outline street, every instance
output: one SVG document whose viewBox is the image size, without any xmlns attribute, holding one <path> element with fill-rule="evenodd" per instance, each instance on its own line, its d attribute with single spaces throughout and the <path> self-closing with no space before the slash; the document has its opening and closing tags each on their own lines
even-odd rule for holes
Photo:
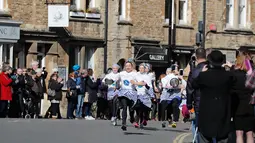
<svg viewBox="0 0 255 143">
<path fill-rule="evenodd" d="M 149 122 L 148 126 L 144 128 L 144 130 L 137 129 L 132 127 L 130 123 L 125 133 L 120 128 L 120 126 L 112 127 L 109 121 L 101 120 L 92 121 L 80 120 L 65 120 L 37 119 L 32 119 L 28 120 L 22 119 L 0 119 L 0 135 L 1 143 L 30 143 L 34 142 L 39 143 L 69 143 L 73 142 L 78 143 L 78 142 L 89 143 L 140 143 L 191 143 L 191 134 L 189 130 L 189 123 L 179 123 L 176 129 L 170 128 L 161 129 L 161 123 L 155 121 Z"/>
</svg>

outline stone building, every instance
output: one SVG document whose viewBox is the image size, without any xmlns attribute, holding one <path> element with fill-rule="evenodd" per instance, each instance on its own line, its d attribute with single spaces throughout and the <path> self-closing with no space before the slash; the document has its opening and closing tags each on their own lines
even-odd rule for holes
<svg viewBox="0 0 255 143">
<path fill-rule="evenodd" d="M 148 0 L 144 1 L 132 0 L 114 0 L 109 2 L 110 7 L 109 32 L 108 48 L 113 50 L 108 51 L 108 65 L 113 63 L 122 58 L 134 57 L 138 62 L 150 62 L 157 70 L 157 72 L 164 72 L 166 67 L 169 66 L 167 55 L 162 54 L 162 46 L 165 51 L 168 47 L 168 25 L 169 19 L 168 10 L 169 0 Z M 254 38 L 254 7 L 254 0 L 218 0 L 217 2 L 213 1 L 207 1 L 206 26 L 206 48 L 219 49 L 226 55 L 226 59 L 233 62 L 234 61 L 237 49 L 252 51 Z M 173 53 L 173 60 L 178 62 L 183 69 L 189 60 L 192 53 L 196 47 L 196 34 L 198 31 L 198 21 L 201 21 L 203 17 L 203 1 L 199 0 L 173 0 L 173 22 L 176 26 L 175 38 L 173 40 L 175 44 L 175 48 L 172 49 Z M 210 28 L 212 25 L 217 28 L 217 32 L 211 32 Z"/>
</svg>

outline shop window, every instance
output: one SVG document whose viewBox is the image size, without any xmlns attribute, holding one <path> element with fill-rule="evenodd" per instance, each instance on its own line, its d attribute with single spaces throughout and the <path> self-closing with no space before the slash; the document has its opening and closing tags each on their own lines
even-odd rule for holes
<svg viewBox="0 0 255 143">
<path fill-rule="evenodd" d="M 119 20 L 125 20 L 126 18 L 126 0 L 119 0 Z"/>
<path fill-rule="evenodd" d="M 234 0 L 226 0 L 226 21 L 227 27 L 232 27 L 233 25 L 234 19 L 233 21 L 234 17 Z"/>
<path fill-rule="evenodd" d="M 246 11 L 247 3 L 246 5 L 247 0 L 239 0 L 238 11 L 238 22 L 239 28 L 244 28 L 246 25 L 246 13 L 247 15 Z"/>
</svg>

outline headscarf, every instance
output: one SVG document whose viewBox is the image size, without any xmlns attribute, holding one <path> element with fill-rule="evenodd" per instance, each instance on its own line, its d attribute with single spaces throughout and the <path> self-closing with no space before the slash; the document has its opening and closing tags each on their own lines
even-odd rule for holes
<svg viewBox="0 0 255 143">
<path fill-rule="evenodd" d="M 121 67 L 117 64 L 113 64 L 112 67 L 113 69 L 115 67 L 119 69 Z"/>
<path fill-rule="evenodd" d="M 146 68 L 148 68 L 149 72 L 151 67 L 150 65 L 151 64 L 147 63 L 145 65 Z"/>
</svg>

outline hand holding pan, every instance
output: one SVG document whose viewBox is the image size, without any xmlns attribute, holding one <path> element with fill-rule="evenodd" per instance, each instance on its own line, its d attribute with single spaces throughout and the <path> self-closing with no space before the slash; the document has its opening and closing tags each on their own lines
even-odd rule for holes
<svg viewBox="0 0 255 143">
<path fill-rule="evenodd" d="M 111 79 L 107 79 L 106 77 L 105 82 L 105 84 L 108 85 L 110 85 L 114 83 L 115 82 Z"/>
</svg>

